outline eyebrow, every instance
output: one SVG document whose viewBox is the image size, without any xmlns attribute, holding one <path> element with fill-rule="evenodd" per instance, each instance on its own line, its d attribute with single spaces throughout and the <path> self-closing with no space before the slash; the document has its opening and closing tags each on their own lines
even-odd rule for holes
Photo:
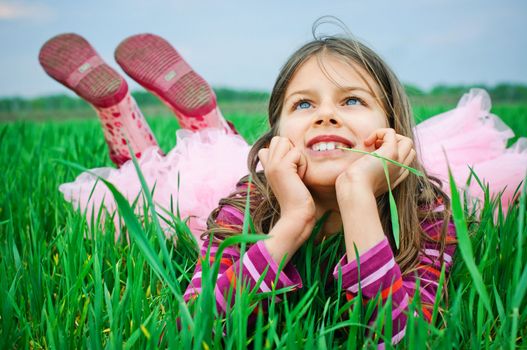
<svg viewBox="0 0 527 350">
<path fill-rule="evenodd" d="M 361 91 L 366 93 L 372 97 L 373 98 L 375 98 L 375 96 L 370 90 L 360 87 L 346 86 L 342 86 L 344 87 L 340 87 L 340 90 L 346 92 L 357 91 Z M 284 102 L 287 102 L 292 96 L 309 94 L 312 91 L 308 89 L 304 89 L 306 90 L 302 90 L 296 91 L 292 93 L 285 97 Z"/>
<path fill-rule="evenodd" d="M 367 89 L 360 87 L 346 87 L 348 86 L 340 88 L 343 91 L 354 91 L 356 90 L 364 92 L 368 94 L 372 97 L 375 97 L 373 93 L 368 89 Z"/>
</svg>

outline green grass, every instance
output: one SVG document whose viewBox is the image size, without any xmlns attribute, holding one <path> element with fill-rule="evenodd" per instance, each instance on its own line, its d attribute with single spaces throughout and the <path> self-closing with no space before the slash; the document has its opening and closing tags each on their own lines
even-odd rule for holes
<svg viewBox="0 0 527 350">
<path fill-rule="evenodd" d="M 373 306 L 344 301 L 337 281 L 333 289 L 324 290 L 323 283 L 338 258 L 339 238 L 325 242 L 321 247 L 308 242 L 295 256 L 305 287 L 279 304 L 271 303 L 268 316 L 259 318 L 254 332 L 247 331 L 247 317 L 254 305 L 254 297 L 249 290 L 237 291 L 236 303 L 226 319 L 216 318 L 212 291 L 206 287 L 194 307 L 187 307 L 181 300 L 197 259 L 197 252 L 182 221 L 174 217 L 173 224 L 180 241 L 178 248 L 163 240 L 155 222 L 139 223 L 124 200 L 121 209 L 131 241 L 114 242 L 112 225 L 89 230 L 83 216 L 73 210 L 58 191 L 58 184 L 73 180 L 80 170 L 63 162 L 73 162 L 91 168 L 110 164 L 98 120 L 91 119 L 60 122 L 18 122 L 0 125 L 0 159 L 3 166 L 0 187 L 0 348 L 143 348 L 148 347 L 201 348 L 350 348 L 373 347 L 373 341 L 365 335 L 367 317 Z M 526 197 L 521 203 L 510 208 L 508 215 L 494 218 L 493 203 L 487 202 L 477 223 L 471 223 L 454 193 L 455 222 L 459 233 L 459 247 L 448 288 L 449 300 L 446 312 L 436 315 L 437 322 L 431 326 L 419 316 L 413 317 L 413 310 L 419 310 L 419 297 L 412 301 L 407 334 L 401 347 L 445 349 L 458 348 L 527 348 L 527 318 L 525 296 L 527 289 Z M 243 135 L 251 142 L 266 128 L 264 115 L 228 114 Z M 496 111 L 520 136 L 527 136 L 527 115 L 525 107 L 498 106 Z M 174 119 L 155 116 L 149 120 L 164 151 L 174 146 L 174 134 L 177 124 Z M 230 243 L 251 242 L 262 237 L 251 235 L 248 224 L 244 235 L 234 238 Z M 419 116 L 430 116 L 447 107 L 417 109 Z M 202 274 L 210 286 L 215 277 L 214 267 Z M 379 332 L 383 324 L 376 324 L 372 333 Z M 179 317 L 183 325 L 182 331 L 175 324 Z M 162 329 L 167 333 L 159 344 Z M 222 336 L 222 329 L 227 329 L 227 336 Z"/>
</svg>

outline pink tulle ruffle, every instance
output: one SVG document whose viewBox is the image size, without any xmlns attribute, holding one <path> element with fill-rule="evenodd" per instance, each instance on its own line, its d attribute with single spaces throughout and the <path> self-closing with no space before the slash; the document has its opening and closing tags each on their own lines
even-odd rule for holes
<svg viewBox="0 0 527 350">
<path fill-rule="evenodd" d="M 206 227 L 206 220 L 211 211 L 216 208 L 220 199 L 227 196 L 235 189 L 235 185 L 240 178 L 248 173 L 246 162 L 250 147 L 241 136 L 228 134 L 218 129 L 205 129 L 195 132 L 181 129 L 176 132 L 177 144 L 166 156 L 161 155 L 157 147 L 148 148 L 139 160 L 141 170 L 150 190 L 155 186 L 153 197 L 159 214 L 168 217 L 162 209 L 170 210 L 171 200 L 175 213 L 178 202 L 181 218 L 189 218 L 188 226 L 199 241 L 199 236 Z M 59 188 L 67 201 L 71 202 L 74 207 L 86 212 L 89 223 L 93 215 L 93 212 L 96 216 L 102 204 L 110 214 L 115 212 L 117 207 L 113 196 L 105 184 L 97 180 L 97 175 L 111 182 L 132 204 L 141 192 L 140 182 L 132 161 L 128 161 L 118 169 L 106 167 L 93 169 L 78 176 L 74 182 L 62 184 Z M 139 197 L 135 212 L 143 215 L 143 205 L 142 196 Z M 172 234 L 163 220 L 159 220 L 168 235 Z M 118 219 L 116 215 L 116 227 L 119 228 Z M 178 188 L 178 174 L 180 183 Z"/>
<path fill-rule="evenodd" d="M 496 196 L 503 191 L 502 198 L 502 207 L 507 208 L 514 196 L 515 191 L 524 178 L 527 171 L 527 138 L 521 138 L 513 145 L 507 149 L 507 141 L 514 136 L 513 131 L 496 116 L 490 113 L 491 105 L 490 97 L 486 91 L 481 89 L 472 89 L 463 96 L 455 109 L 446 112 L 433 117 L 417 125 L 414 131 L 416 138 L 416 150 L 427 172 L 443 181 L 443 188 L 446 193 L 450 193 L 448 177 L 448 165 L 449 165 L 457 185 L 466 192 L 470 199 L 481 202 L 484 198 L 484 192 L 473 178 L 469 185 L 465 186 L 470 174 L 470 166 L 483 183 L 488 183 L 491 196 Z"/>
</svg>

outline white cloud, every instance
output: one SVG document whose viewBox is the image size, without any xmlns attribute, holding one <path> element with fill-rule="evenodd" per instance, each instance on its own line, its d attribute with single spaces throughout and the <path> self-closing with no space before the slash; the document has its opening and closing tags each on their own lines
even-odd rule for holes
<svg viewBox="0 0 527 350">
<path fill-rule="evenodd" d="M 44 19 L 48 19 L 52 18 L 54 14 L 52 10 L 47 6 L 40 4 L 20 2 L 12 2 L 0 1 L 0 21 L 5 20 L 37 19 L 39 20 Z"/>
</svg>

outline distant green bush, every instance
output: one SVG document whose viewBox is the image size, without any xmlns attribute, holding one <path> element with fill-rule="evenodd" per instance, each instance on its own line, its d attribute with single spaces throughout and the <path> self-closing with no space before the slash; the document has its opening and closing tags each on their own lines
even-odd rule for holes
<svg viewBox="0 0 527 350">
<path fill-rule="evenodd" d="M 493 87 L 482 85 L 466 85 L 452 86 L 438 85 L 427 92 L 414 85 L 405 85 L 407 93 L 414 104 L 421 105 L 428 105 L 440 103 L 454 104 L 463 94 L 473 87 L 485 88 L 491 96 L 494 103 L 527 103 L 527 86 L 519 84 L 500 84 Z M 10 97 L 0 98 L 0 113 L 8 113 L 12 114 L 21 113 L 63 110 L 70 110 L 89 109 L 89 104 L 77 97 L 64 94 L 32 98 Z M 263 91 L 250 91 L 225 88 L 216 88 L 215 93 L 220 104 L 239 103 L 239 102 L 264 104 L 269 100 L 269 92 Z M 133 91 L 132 95 L 141 107 L 162 105 L 161 101 L 155 96 L 145 91 Z"/>
</svg>

